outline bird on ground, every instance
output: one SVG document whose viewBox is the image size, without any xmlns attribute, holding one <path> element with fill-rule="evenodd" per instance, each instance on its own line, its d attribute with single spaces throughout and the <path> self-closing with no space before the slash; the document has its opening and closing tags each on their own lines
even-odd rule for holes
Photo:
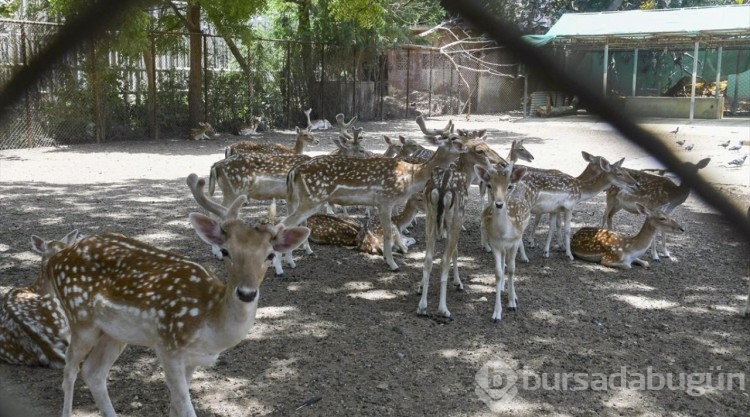
<svg viewBox="0 0 750 417">
<path fill-rule="evenodd" d="M 685 140 L 680 140 L 676 141 L 676 144 L 680 146 L 685 145 L 683 144 L 687 141 Z"/>
<path fill-rule="evenodd" d="M 691 144 L 687 146 L 686 145 L 685 150 L 690 151 L 694 148 L 694 144 Z"/>
<path fill-rule="evenodd" d="M 732 146 L 727 148 L 730 151 L 737 151 L 741 149 L 744 143 L 743 141 L 739 141 L 738 144 Z"/>
<path fill-rule="evenodd" d="M 671 133 L 676 135 L 679 131 L 679 126 L 678 126 L 673 130 L 668 133 Z"/>
<path fill-rule="evenodd" d="M 747 154 L 746 154 L 741 157 L 728 162 L 728 165 L 736 166 L 740 167 L 739 166 L 743 165 L 748 156 Z"/>
<path fill-rule="evenodd" d="M 726 140 L 726 141 L 719 144 L 719 146 L 726 148 L 727 148 L 730 143 L 730 140 Z"/>
</svg>

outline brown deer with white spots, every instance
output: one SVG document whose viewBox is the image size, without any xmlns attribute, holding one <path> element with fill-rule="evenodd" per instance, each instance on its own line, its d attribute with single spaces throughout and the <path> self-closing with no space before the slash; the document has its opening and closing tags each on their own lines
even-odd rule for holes
<svg viewBox="0 0 750 417">
<path fill-rule="evenodd" d="M 388 145 L 388 147 L 382 156 L 393 157 L 415 163 L 426 162 L 434 153 L 434 151 L 424 147 L 412 139 L 408 139 L 401 135 L 398 136 L 399 142 L 397 143 L 387 136 L 384 136 L 384 140 Z"/>
<path fill-rule="evenodd" d="M 489 169 L 492 165 L 506 162 L 489 147 L 483 139 L 470 139 L 465 142 L 469 152 L 460 154 L 457 161 L 446 168 L 440 167 L 433 169 L 431 178 L 427 181 L 423 194 L 426 215 L 425 222 L 425 237 L 426 247 L 421 284 L 421 296 L 417 312 L 421 315 L 427 315 L 427 296 L 436 243 L 439 238 L 446 238 L 441 259 L 439 313 L 445 317 L 450 318 L 451 314 L 446 305 L 447 282 L 451 261 L 453 265 L 453 281 L 458 290 L 463 290 L 463 285 L 460 279 L 458 269 L 458 243 L 467 201 L 469 188 L 476 177 L 474 166 L 478 165 Z"/>
<path fill-rule="evenodd" d="M 358 128 L 354 128 L 352 135 L 344 134 L 339 135 L 339 137 L 333 139 L 334 144 L 339 148 L 331 152 L 330 155 L 341 155 L 360 158 L 368 158 L 376 155 L 372 151 L 366 150 L 363 145 L 361 136 L 363 129 L 362 127 Z"/>
<path fill-rule="evenodd" d="M 482 245 L 488 248 L 493 255 L 495 263 L 495 303 L 492 318 L 493 322 L 498 323 L 502 320 L 502 306 L 501 295 L 505 286 L 506 273 L 509 282 L 508 289 L 508 306 L 511 311 L 516 311 L 518 301 L 514 286 L 515 266 L 516 253 L 523 244 L 523 233 L 529 221 L 531 213 L 531 205 L 528 194 L 530 190 L 522 179 L 527 173 L 527 168 L 520 166 L 515 168 L 513 163 L 499 164 L 489 169 L 479 166 L 475 166 L 475 170 L 478 177 L 487 184 L 492 201 L 483 211 L 481 217 L 481 237 Z"/>
<path fill-rule="evenodd" d="M 307 144 L 316 145 L 320 142 L 308 129 L 301 129 L 297 126 L 296 131 L 296 137 L 294 146 L 290 147 L 282 144 L 268 143 L 258 143 L 254 141 L 241 141 L 228 146 L 225 150 L 225 158 L 235 154 L 241 154 L 256 153 L 276 155 L 285 155 L 290 154 L 299 155 L 303 154 L 305 145 Z"/>
<path fill-rule="evenodd" d="M 41 255 L 40 276 L 29 286 L 11 289 L 0 301 L 0 361 L 12 364 L 32 366 L 47 366 L 60 369 L 65 363 L 65 351 L 70 341 L 70 333 L 65 314 L 56 296 L 47 292 L 45 285 L 46 266 L 51 256 L 76 242 L 78 237 L 78 231 L 74 230 L 60 240 L 45 240 L 35 235 L 31 236 L 32 249 Z"/>
<path fill-rule="evenodd" d="M 513 140 L 506 160 L 514 164 L 514 165 L 520 160 L 528 162 L 533 162 L 534 157 L 523 145 L 523 139 L 518 140 Z M 484 198 L 486 191 L 486 184 L 482 181 L 480 181 L 479 186 L 480 197 Z M 491 196 L 487 193 L 487 204 L 492 204 Z"/>
<path fill-rule="evenodd" d="M 469 152 L 468 148 L 462 140 L 446 131 L 443 137 L 431 139 L 438 148 L 432 158 L 423 164 L 415 164 L 392 158 L 378 157 L 359 159 L 336 156 L 323 156 L 314 158 L 292 169 L 287 179 L 288 191 L 287 199 L 290 215 L 281 223 L 288 226 L 299 224 L 316 212 L 326 203 L 345 206 L 360 205 L 377 207 L 384 233 L 384 258 L 391 269 L 396 271 L 400 268 L 393 259 L 392 252 L 393 237 L 391 231 L 393 208 L 402 205 L 415 193 L 423 190 L 425 185 L 431 176 L 432 169 L 438 167 L 446 167 L 456 159 L 460 153 Z M 291 253 L 286 253 L 287 259 L 291 259 Z M 277 273 L 281 264 L 277 261 Z"/>
<path fill-rule="evenodd" d="M 525 177 L 524 181 L 531 191 L 532 213 L 538 217 L 531 229 L 530 246 L 534 246 L 534 231 L 542 214 L 550 213 L 550 224 L 547 239 L 542 257 L 548 257 L 553 233 L 557 230 L 558 217 L 557 212 L 563 216 L 564 228 L 562 234 L 562 243 L 567 257 L 572 260 L 573 256 L 570 250 L 570 225 L 573 208 L 581 202 L 589 200 L 602 191 L 614 185 L 622 188 L 633 189 L 638 188 L 638 183 L 621 167 L 623 159 L 611 165 L 604 157 L 591 155 L 583 150 L 582 155 L 584 160 L 588 162 L 587 168 L 577 177 L 554 170 L 530 169 Z M 522 260 L 528 262 L 524 248 L 520 249 Z"/>
<path fill-rule="evenodd" d="M 199 127 L 191 129 L 190 134 L 190 138 L 193 140 L 206 140 L 210 139 L 212 135 L 216 133 L 213 127 L 207 122 L 198 122 Z"/>
<path fill-rule="evenodd" d="M 376 255 L 383 255 L 383 232 L 382 227 L 376 217 L 370 217 L 363 223 L 353 218 L 317 213 L 307 218 L 306 225 L 311 231 L 309 240 L 315 244 L 342 246 L 354 248 L 361 252 Z M 404 238 L 398 230 L 398 219 L 394 217 L 392 228 L 394 239 L 394 246 L 400 253 L 407 253 L 408 247 L 416 241 L 412 238 Z"/>
<path fill-rule="evenodd" d="M 204 193 L 205 182 L 192 173 L 186 180 L 197 202 L 221 220 L 198 213 L 191 213 L 188 219 L 200 238 L 207 243 L 221 248 L 227 272 L 226 283 L 208 272 L 205 268 L 181 255 L 163 250 L 121 235 L 107 233 L 90 236 L 51 257 L 47 266 L 48 284 L 60 300 L 70 325 L 71 339 L 66 354 L 63 381 L 64 401 L 62 417 L 71 417 L 75 382 L 82 362 L 81 374 L 103 416 L 114 417 L 116 413 L 107 391 L 107 376 L 110 369 L 128 343 L 153 348 L 163 368 L 170 396 L 169 416 L 196 416 L 190 397 L 189 387 L 194 370 L 199 366 L 211 366 L 220 354 L 243 340 L 254 323 L 259 297 L 259 289 L 275 251 L 288 251 L 300 245 L 309 235 L 309 229 L 300 227 L 287 228 L 270 224 L 248 225 L 238 218 L 245 198 L 240 196 L 227 208 L 207 198 Z"/>
<path fill-rule="evenodd" d="M 639 233 L 634 236 L 628 237 L 608 229 L 588 227 L 579 229 L 573 236 L 571 242 L 571 249 L 576 257 L 586 261 L 598 262 L 605 266 L 628 269 L 635 263 L 647 268 L 650 264 L 640 258 L 647 250 L 658 231 L 665 232 L 681 233 L 685 230 L 661 208 L 650 209 L 639 203 L 634 203 L 639 213 L 647 216 L 647 217 Z"/>
<path fill-rule="evenodd" d="M 640 204 L 650 209 L 662 208 L 666 214 L 671 215 L 676 207 L 682 204 L 688 197 L 690 193 L 690 186 L 687 182 L 683 181 L 678 185 L 668 178 L 663 176 L 655 175 L 642 171 L 624 168 L 641 186 L 636 190 L 631 190 L 624 192 L 618 187 L 612 187 L 607 192 L 607 205 L 602 219 L 601 226 L 613 230 L 612 219 L 615 214 L 622 209 L 634 214 L 640 213 L 636 205 Z M 711 158 L 705 158 L 696 163 L 684 162 L 682 167 L 695 173 L 709 164 Z M 666 234 L 658 232 L 661 236 L 661 247 L 663 255 L 668 258 L 671 256 L 666 245 Z M 660 261 L 659 255 L 657 251 L 657 239 L 654 239 L 651 245 L 651 257 L 653 261 Z"/>
</svg>

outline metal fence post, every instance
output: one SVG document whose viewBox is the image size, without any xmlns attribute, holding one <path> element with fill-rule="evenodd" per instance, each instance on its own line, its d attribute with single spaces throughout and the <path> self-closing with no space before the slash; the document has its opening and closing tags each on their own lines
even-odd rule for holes
<svg viewBox="0 0 750 417">
<path fill-rule="evenodd" d="M 432 102 L 433 76 L 433 51 L 429 49 L 429 81 L 428 104 L 428 117 L 431 117 Z"/>
<path fill-rule="evenodd" d="M 409 101 L 410 85 L 410 78 L 411 58 L 410 49 L 407 49 L 407 65 L 406 88 L 406 92 L 405 103 L 406 101 L 404 116 L 406 118 L 408 118 Z"/>
</svg>

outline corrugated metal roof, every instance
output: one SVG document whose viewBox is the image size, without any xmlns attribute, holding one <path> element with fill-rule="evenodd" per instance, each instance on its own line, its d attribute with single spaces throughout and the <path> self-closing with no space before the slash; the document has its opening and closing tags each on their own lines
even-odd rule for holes
<svg viewBox="0 0 750 417">
<path fill-rule="evenodd" d="M 551 27 L 545 36 L 552 37 L 648 37 L 660 35 L 675 35 L 695 37 L 703 34 L 716 35 L 750 34 L 750 4 L 695 8 L 652 10 L 642 10 L 590 13 L 566 13 Z"/>
</svg>

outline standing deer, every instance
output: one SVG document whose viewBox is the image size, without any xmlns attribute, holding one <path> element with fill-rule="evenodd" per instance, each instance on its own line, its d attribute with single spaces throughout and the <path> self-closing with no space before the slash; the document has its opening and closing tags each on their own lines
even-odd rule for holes
<svg viewBox="0 0 750 417">
<path fill-rule="evenodd" d="M 272 143 L 259 143 L 252 141 L 241 141 L 228 146 L 225 150 L 225 157 L 227 158 L 232 155 L 240 153 L 287 154 L 295 154 L 299 155 L 303 154 L 305 144 L 317 145 L 320 141 L 307 129 L 301 129 L 297 126 L 295 143 L 294 147 L 289 147 L 285 145 Z"/>
<path fill-rule="evenodd" d="M 502 307 L 501 294 L 505 286 L 506 271 L 509 283 L 508 290 L 508 306 L 511 311 L 516 311 L 518 302 L 514 284 L 516 254 L 522 244 L 524 230 L 528 224 L 531 213 L 531 205 L 528 194 L 530 190 L 522 180 L 527 172 L 527 167 L 514 167 L 513 162 L 506 165 L 500 164 L 488 170 L 481 166 L 475 166 L 476 175 L 488 185 L 493 202 L 483 210 L 481 217 L 481 232 L 482 246 L 488 246 L 493 255 L 495 263 L 495 303 L 492 319 L 496 324 L 502 320 Z"/>
<path fill-rule="evenodd" d="M 637 189 L 624 192 L 618 187 L 612 187 L 607 192 L 607 205 L 600 225 L 613 230 L 612 223 L 613 216 L 622 209 L 634 214 L 640 213 L 637 204 L 653 210 L 661 207 L 666 214 L 671 215 L 676 207 L 682 204 L 688 197 L 690 193 L 690 185 L 683 180 L 678 187 L 671 179 L 662 176 L 654 175 L 641 171 L 629 169 L 625 169 L 641 186 Z M 708 165 L 710 158 L 705 158 L 696 163 L 687 162 L 683 163 L 683 168 L 694 173 Z M 657 238 L 651 244 L 651 256 L 653 261 L 660 261 L 657 249 Z M 662 255 L 668 258 L 671 256 L 666 246 L 666 237 L 665 233 L 661 233 Z"/>
<path fill-rule="evenodd" d="M 433 258 L 437 238 L 445 236 L 447 240 L 444 246 L 441 262 L 439 313 L 450 319 L 451 314 L 446 305 L 446 294 L 448 275 L 451 259 L 453 266 L 453 281 L 459 291 L 464 289 L 458 273 L 458 252 L 457 247 L 470 186 L 476 175 L 474 166 L 482 166 L 488 169 L 494 164 L 504 162 L 482 139 L 474 139 L 466 142 L 470 152 L 460 154 L 457 162 L 446 168 L 434 168 L 431 179 L 427 181 L 423 194 L 426 214 L 425 225 L 425 234 L 426 248 L 421 285 L 422 294 L 417 312 L 422 315 L 427 314 L 427 298 L 429 281 L 433 264 Z"/>
<path fill-rule="evenodd" d="M 192 173 L 186 181 L 197 202 L 222 220 L 217 220 L 199 213 L 191 213 L 188 218 L 200 238 L 207 243 L 221 247 L 228 276 L 226 284 L 198 264 L 178 254 L 162 250 L 125 236 L 107 233 L 90 236 L 51 257 L 47 266 L 47 284 L 60 300 L 71 330 L 71 341 L 66 353 L 63 383 L 64 398 L 63 417 L 72 415 L 74 387 L 82 361 L 81 373 L 103 417 L 114 417 L 116 413 L 108 394 L 107 377 L 110 369 L 128 343 L 153 348 L 162 366 L 170 393 L 169 416 L 196 417 L 190 397 L 189 387 L 195 367 L 212 365 L 220 353 L 234 346 L 244 338 L 254 323 L 259 297 L 259 288 L 275 251 L 289 251 L 307 239 L 309 228 L 288 228 L 266 224 L 250 226 L 239 219 L 239 212 L 246 198 L 240 196 L 227 208 L 208 199 L 204 193 L 205 181 Z"/>
<path fill-rule="evenodd" d="M 623 159 L 612 165 L 604 157 L 591 155 L 583 150 L 582 155 L 584 160 L 588 162 L 587 168 L 577 178 L 556 170 L 530 169 L 524 179 L 530 191 L 529 196 L 533 214 L 537 216 L 530 238 L 531 246 L 535 245 L 533 233 L 541 214 L 550 213 L 550 225 L 547 240 L 543 253 L 543 257 L 548 257 L 553 233 L 557 230 L 558 211 L 564 218 L 564 227 L 562 239 L 562 243 L 567 257 L 572 260 L 573 256 L 570 250 L 570 225 L 572 214 L 572 209 L 579 203 L 590 199 L 600 192 L 614 185 L 628 189 L 636 188 L 639 184 L 621 166 Z M 522 260 L 528 262 L 524 249 L 520 249 Z"/>
<path fill-rule="evenodd" d="M 307 121 L 308 125 L 307 127 L 309 131 L 316 130 L 327 130 L 332 128 L 332 124 L 328 120 L 324 119 L 319 119 L 311 120 L 310 115 L 313 109 L 311 108 L 304 111 Z"/>
<path fill-rule="evenodd" d="M 518 140 L 513 140 L 508 154 L 507 161 L 513 163 L 514 165 L 520 160 L 528 162 L 533 162 L 534 157 L 523 145 L 523 139 Z M 479 184 L 479 189 L 480 197 L 484 198 L 486 191 L 486 184 L 481 180 Z M 488 193 L 487 198 L 488 199 L 487 204 L 492 204 L 491 197 Z"/>
<path fill-rule="evenodd" d="M 54 294 L 47 293 L 45 286 L 48 261 L 50 257 L 61 250 L 74 244 L 78 237 L 78 231 L 74 230 L 60 240 L 45 240 L 35 235 L 31 236 L 32 249 L 41 255 L 41 266 L 38 278 L 30 286 L 11 289 L 0 301 L 0 361 L 12 364 L 32 366 L 48 366 L 61 369 L 65 363 L 65 352 L 70 340 L 70 330 L 60 303 Z"/>
<path fill-rule="evenodd" d="M 359 159 L 336 156 L 323 156 L 314 158 L 290 170 L 287 181 L 288 189 L 287 200 L 291 214 L 281 223 L 288 226 L 299 224 L 316 212 L 326 203 L 348 206 L 355 205 L 373 206 L 377 207 L 384 233 L 384 257 L 391 270 L 398 271 L 399 269 L 392 256 L 392 246 L 391 219 L 393 208 L 402 204 L 413 194 L 422 190 L 431 176 L 432 169 L 436 167 L 446 167 L 458 157 L 459 153 L 469 152 L 467 146 L 454 135 L 444 132 L 446 137 L 432 138 L 433 143 L 439 147 L 432 158 L 423 164 L 414 164 L 392 158 L 378 157 Z M 280 261 L 276 261 L 277 274 L 280 267 Z M 291 259 L 291 254 L 287 253 L 287 259 Z"/>
<path fill-rule="evenodd" d="M 647 217 L 639 233 L 631 237 L 626 237 L 609 229 L 586 227 L 579 229 L 573 236 L 571 242 L 571 249 L 576 257 L 586 261 L 599 262 L 604 266 L 630 269 L 633 262 L 647 268 L 649 263 L 639 258 L 647 251 L 657 231 L 681 233 L 685 231 L 675 220 L 671 219 L 663 208 L 651 209 L 639 203 L 634 203 L 639 213 L 647 216 Z"/>
</svg>

